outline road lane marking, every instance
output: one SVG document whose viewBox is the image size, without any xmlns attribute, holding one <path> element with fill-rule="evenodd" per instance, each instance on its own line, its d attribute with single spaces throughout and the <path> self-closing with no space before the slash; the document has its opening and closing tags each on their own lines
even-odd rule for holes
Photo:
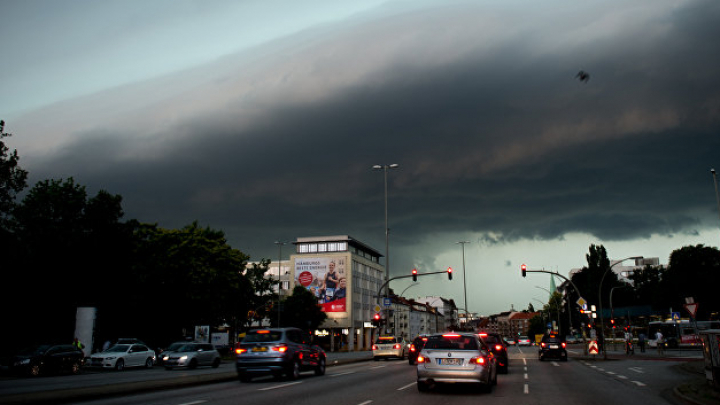
<svg viewBox="0 0 720 405">
<path fill-rule="evenodd" d="M 406 389 L 413 386 L 417 384 L 418 383 L 413 383 L 409 384 L 405 386 L 401 387 L 397 389 L 398 391 Z"/>
<path fill-rule="evenodd" d="M 637 373 L 644 373 L 644 371 L 639 367 L 631 367 L 627 369 Z"/>
<path fill-rule="evenodd" d="M 606 373 L 612 375 L 616 375 L 616 373 L 611 371 L 607 371 Z"/>
<path fill-rule="evenodd" d="M 376 366 L 370 368 L 372 369 L 377 369 L 387 367 L 384 365 L 379 365 L 381 366 Z"/>
<path fill-rule="evenodd" d="M 641 387 L 643 387 L 647 385 L 643 383 L 638 381 L 630 381 L 633 383 Z"/>
<path fill-rule="evenodd" d="M 617 375 L 618 378 L 623 379 L 627 379 L 629 378 L 623 375 Z"/>
<path fill-rule="evenodd" d="M 363 402 L 357 405 L 365 405 L 369 404 L 373 402 L 372 400 L 368 400 L 368 401 Z"/>
<path fill-rule="evenodd" d="M 356 372 L 354 371 L 347 371 L 349 372 L 345 372 L 339 373 L 329 374 L 329 377 L 343 376 L 344 375 L 353 374 Z"/>
<path fill-rule="evenodd" d="M 527 365 L 526 357 L 525 359 L 523 356 L 522 361 L 523 359 L 523 364 L 526 365 Z"/>
<path fill-rule="evenodd" d="M 529 371 L 528 370 L 527 366 L 524 366 L 523 371 L 525 372 Z"/>
<path fill-rule="evenodd" d="M 528 380 L 528 375 L 526 372 L 524 375 L 524 379 L 527 380 Z"/>
<path fill-rule="evenodd" d="M 298 384 L 303 383 L 300 381 L 296 382 L 293 382 L 279 385 L 270 387 L 262 388 L 258 390 L 262 391 L 265 391 L 282 388 Z"/>
<path fill-rule="evenodd" d="M 529 394 L 529 387 L 527 383 L 525 384 L 524 385 L 524 391 L 523 389 L 524 394 Z"/>
<path fill-rule="evenodd" d="M 189 403 L 177 404 L 180 405 L 195 405 L 205 403 L 208 401 L 206 400 L 197 400 L 199 401 L 187 402 Z"/>
<path fill-rule="evenodd" d="M 559 364 L 557 362 L 554 361 L 550 363 L 554 365 L 552 366 L 559 367 Z"/>
</svg>

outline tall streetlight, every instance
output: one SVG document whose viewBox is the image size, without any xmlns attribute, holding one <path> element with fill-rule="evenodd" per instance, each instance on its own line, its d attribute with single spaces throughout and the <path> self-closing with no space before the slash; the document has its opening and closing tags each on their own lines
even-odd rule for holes
<svg viewBox="0 0 720 405">
<path fill-rule="evenodd" d="M 385 290 L 385 299 L 387 300 L 389 296 L 389 282 L 388 284 L 389 276 L 390 265 L 389 252 L 389 238 L 388 215 L 388 198 L 387 175 L 389 169 L 394 169 L 400 166 L 397 164 L 387 164 L 383 165 L 377 165 L 371 166 L 373 170 L 384 170 L 384 205 L 385 227 L 385 233 L 386 251 L 385 249 L 386 262 L 385 283 L 387 283 Z"/>
<path fill-rule="evenodd" d="M 717 205 L 718 205 L 718 210 L 720 216 L 720 194 L 718 190 L 718 185 L 716 173 L 715 169 L 711 169 L 711 171 L 715 188 Z"/>
<path fill-rule="evenodd" d="M 604 272 L 599 284 L 599 292 L 598 296 L 599 302 L 599 310 L 601 322 L 602 348 L 604 358 L 606 359 L 607 357 L 605 346 L 605 336 L 604 321 L 602 303 L 602 284 L 606 275 L 611 271 L 612 267 L 621 263 L 626 260 L 634 260 L 643 259 L 643 256 L 634 256 L 632 257 L 628 257 L 614 263 Z"/>
<path fill-rule="evenodd" d="M 281 316 L 280 306 L 281 292 L 281 288 L 282 284 L 281 279 L 281 264 L 282 250 L 282 246 L 288 243 L 284 241 L 275 241 L 274 243 L 278 246 L 279 250 L 278 263 L 278 306 L 277 310 L 278 314 L 278 323 L 277 327 L 281 326 L 280 322 Z"/>
<path fill-rule="evenodd" d="M 466 320 L 465 318 L 466 324 L 467 324 L 469 320 L 469 315 L 467 301 L 466 280 L 465 257 L 465 244 L 470 243 L 469 241 L 460 241 L 455 243 L 460 244 L 461 244 L 462 248 L 463 277 L 464 295 L 464 306 L 466 313 Z"/>
</svg>

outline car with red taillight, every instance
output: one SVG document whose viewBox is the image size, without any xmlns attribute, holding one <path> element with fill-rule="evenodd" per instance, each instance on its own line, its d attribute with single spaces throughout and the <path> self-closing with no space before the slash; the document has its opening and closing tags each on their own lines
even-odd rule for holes
<svg viewBox="0 0 720 405">
<path fill-rule="evenodd" d="M 477 335 L 484 341 L 495 356 L 497 363 L 497 368 L 499 373 L 508 374 L 509 362 L 506 343 L 500 334 L 489 332 L 481 332 Z"/>
<path fill-rule="evenodd" d="M 373 355 L 373 359 L 377 361 L 382 358 L 388 359 L 389 358 L 395 358 L 404 359 L 407 354 L 408 348 L 408 344 L 402 337 L 392 336 L 379 336 L 376 341 L 372 346 Z"/>
<path fill-rule="evenodd" d="M 299 378 L 301 372 L 311 370 L 317 375 L 324 375 L 326 366 L 326 354 L 322 348 L 310 342 L 309 335 L 296 328 L 269 328 L 253 330 L 247 333 L 245 337 L 236 348 L 236 368 L 240 381 L 249 382 L 254 376 L 271 375 L 278 378 L 284 375 L 293 380 Z"/>
<path fill-rule="evenodd" d="M 410 365 L 416 365 L 417 358 L 424 346 L 429 336 L 425 334 L 421 334 L 414 339 L 409 346 L 408 353 L 408 361 Z"/>
<path fill-rule="evenodd" d="M 417 360 L 417 387 L 419 391 L 424 392 L 439 384 L 472 384 L 476 385 L 485 392 L 490 392 L 493 385 L 497 384 L 497 377 L 496 358 L 485 342 L 480 339 L 476 333 L 447 333 L 446 334 L 429 336 Z"/>
<path fill-rule="evenodd" d="M 567 357 L 566 344 L 565 340 L 556 334 L 547 334 L 543 336 L 539 345 L 539 359 L 542 361 L 548 358 L 554 358 L 563 361 L 567 361 Z"/>
</svg>

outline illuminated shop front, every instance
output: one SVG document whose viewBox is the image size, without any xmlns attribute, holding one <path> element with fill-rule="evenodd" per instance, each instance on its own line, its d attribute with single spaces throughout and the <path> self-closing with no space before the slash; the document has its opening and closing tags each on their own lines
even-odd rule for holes
<svg viewBox="0 0 720 405">
<path fill-rule="evenodd" d="M 296 285 L 302 285 L 315 295 L 328 318 L 320 328 L 314 332 L 316 341 L 330 351 L 345 350 L 370 350 L 374 330 L 370 323 L 377 301 L 376 294 L 384 280 L 385 268 L 379 262 L 382 255 L 377 251 L 346 235 L 342 236 L 309 237 L 299 238 L 294 242 L 296 253 L 290 257 L 292 282 L 291 289 Z"/>
</svg>

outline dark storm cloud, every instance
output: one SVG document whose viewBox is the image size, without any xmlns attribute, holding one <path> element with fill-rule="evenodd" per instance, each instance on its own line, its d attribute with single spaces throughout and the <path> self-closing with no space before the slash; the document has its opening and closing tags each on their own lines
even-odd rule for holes
<svg viewBox="0 0 720 405">
<path fill-rule="evenodd" d="M 466 36 L 457 56 L 437 56 L 439 63 L 417 63 L 434 59 L 421 46 L 383 60 L 374 53 L 363 54 L 363 47 L 371 48 L 378 31 L 398 35 L 408 26 L 444 27 L 461 16 L 461 10 L 403 16 L 403 26 L 388 26 L 388 20 L 368 21 L 338 35 L 351 38 L 353 46 L 343 50 L 336 38 L 317 38 L 317 33 L 305 33 L 314 41 L 285 55 L 263 59 L 262 64 L 232 68 L 217 65 L 205 67 L 206 78 L 187 86 L 189 97 L 176 90 L 175 98 L 191 98 L 196 88 L 211 87 L 230 93 L 206 102 L 218 109 L 202 116 L 192 111 L 149 134 L 136 134 L 129 147 L 124 129 L 96 126 L 31 169 L 35 179 L 73 175 L 82 184 L 123 195 L 128 216 L 175 228 L 196 221 L 225 231 L 233 245 L 257 258 L 277 255 L 273 241 L 311 235 L 350 234 L 383 251 L 383 173 L 370 170 L 372 164 L 398 163 L 401 167 L 388 173 L 392 234 L 399 251 L 411 248 L 419 238 L 456 232 L 487 234 L 482 243 L 504 243 L 525 239 L 560 239 L 569 232 L 584 232 L 606 240 L 626 240 L 695 231 L 714 213 L 709 173 L 720 146 L 720 79 L 720 50 L 711 38 L 720 38 L 720 6 L 710 1 L 688 3 L 649 27 L 617 27 L 593 40 L 578 40 L 566 49 L 560 44 L 573 36 L 556 27 L 535 23 L 524 27 L 522 36 L 470 28 L 469 33 L 486 33 L 486 37 Z M 298 85 L 306 71 L 297 67 L 297 60 L 315 60 L 308 64 L 333 81 L 332 68 L 368 62 L 378 66 L 334 87 L 310 89 Z M 242 82 L 233 75 L 268 63 L 280 73 L 276 82 L 234 96 L 231 91 Z M 165 117 L 177 99 L 155 101 L 144 114 Z M 592 73 L 587 84 L 574 79 L 579 67 Z M 420 262 L 432 262 L 433 252 L 413 256 Z M 282 86 L 294 89 L 288 96 Z M 213 71 L 222 71 L 222 80 Z"/>
</svg>

